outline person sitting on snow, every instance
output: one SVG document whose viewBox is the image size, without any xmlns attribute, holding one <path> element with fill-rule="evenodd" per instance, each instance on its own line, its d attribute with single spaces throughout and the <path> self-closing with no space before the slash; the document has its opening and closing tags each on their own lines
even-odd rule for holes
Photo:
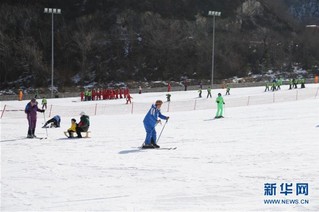
<svg viewBox="0 0 319 212">
<path fill-rule="evenodd" d="M 49 127 L 53 127 L 57 128 L 61 126 L 60 125 L 61 119 L 59 115 L 57 115 L 55 116 L 46 122 L 44 126 L 41 128 L 46 128 L 47 126 L 47 125 L 51 123 L 51 126 Z"/>
<path fill-rule="evenodd" d="M 72 118 L 71 121 L 71 126 L 67 131 L 69 135 L 69 138 L 73 138 L 73 133 L 77 132 L 76 131 L 77 123 L 76 124 L 76 119 Z"/>
<path fill-rule="evenodd" d="M 77 127 L 76 128 L 77 137 L 80 138 L 82 138 L 81 132 L 87 132 L 89 128 L 90 125 L 89 116 L 88 116 L 83 112 L 81 112 L 80 115 L 81 115 L 80 120 L 80 122 L 79 122 Z"/>
<path fill-rule="evenodd" d="M 164 103 L 160 100 L 157 100 L 155 104 L 153 104 L 148 112 L 145 117 L 143 121 L 145 130 L 146 130 L 146 138 L 142 148 L 160 148 L 160 146 L 156 144 L 157 139 L 156 136 L 156 132 L 155 127 L 157 123 L 160 123 L 160 120 L 158 118 L 167 120 L 170 118 L 167 116 L 165 116 L 161 114 L 160 110 L 161 106 Z"/>
</svg>

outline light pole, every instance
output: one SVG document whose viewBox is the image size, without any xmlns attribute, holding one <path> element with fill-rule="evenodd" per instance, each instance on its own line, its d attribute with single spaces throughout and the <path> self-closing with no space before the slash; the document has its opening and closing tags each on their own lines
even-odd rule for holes
<svg viewBox="0 0 319 212">
<path fill-rule="evenodd" d="M 52 14 L 52 56 L 51 60 L 52 58 L 51 65 L 51 98 L 53 98 L 53 88 L 54 90 L 53 86 L 54 72 L 54 14 L 61 14 L 61 9 L 53 8 L 44 8 L 44 13 L 51 14 Z"/>
<path fill-rule="evenodd" d="M 215 52 L 214 48 L 215 42 L 215 17 L 218 16 L 218 17 L 221 16 L 221 12 L 215 11 L 209 11 L 208 16 L 213 16 L 213 35 L 212 50 L 212 70 L 211 83 L 211 87 L 213 90 L 213 83 L 214 67 L 214 56 Z"/>
</svg>

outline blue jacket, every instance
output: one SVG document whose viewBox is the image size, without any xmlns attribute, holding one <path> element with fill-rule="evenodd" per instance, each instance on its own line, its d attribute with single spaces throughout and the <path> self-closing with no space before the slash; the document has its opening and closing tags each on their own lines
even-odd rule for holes
<svg viewBox="0 0 319 212">
<path fill-rule="evenodd" d="M 167 117 L 161 114 L 160 110 L 156 108 L 157 107 L 153 104 L 148 112 L 145 117 L 143 121 L 144 125 L 148 127 L 154 128 L 158 119 L 159 118 L 163 119 L 167 119 Z"/>
<path fill-rule="evenodd" d="M 58 122 L 60 122 L 61 119 L 59 115 L 57 115 L 52 118 L 54 119 Z"/>
</svg>

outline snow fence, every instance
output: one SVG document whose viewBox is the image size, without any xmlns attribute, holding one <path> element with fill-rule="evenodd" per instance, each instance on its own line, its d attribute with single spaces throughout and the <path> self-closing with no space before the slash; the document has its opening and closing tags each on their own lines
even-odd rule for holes
<svg viewBox="0 0 319 212">
<path fill-rule="evenodd" d="M 150 103 L 146 103 L 132 102 L 132 104 L 114 104 L 114 100 L 104 101 L 81 102 L 79 106 L 79 102 L 73 106 L 69 104 L 67 105 L 49 105 L 46 111 L 46 115 L 49 117 L 56 115 L 71 117 L 78 114 L 82 111 L 91 116 L 96 115 L 109 115 L 132 114 L 137 114 L 146 113 L 150 106 Z M 256 95 L 238 97 L 234 96 L 224 96 L 224 100 L 226 103 L 227 108 L 232 107 L 239 107 L 253 105 L 267 104 L 302 100 L 314 98 L 318 98 L 319 88 L 307 88 L 305 89 L 297 89 L 286 91 L 267 92 Z M 216 109 L 215 98 L 208 98 L 198 98 L 189 100 L 179 101 L 164 102 L 161 110 L 164 112 L 173 112 L 186 111 L 199 110 Z M 24 109 L 25 105 L 19 106 L 14 106 L 6 104 L 0 111 L 1 119 L 8 118 L 25 118 Z"/>
</svg>

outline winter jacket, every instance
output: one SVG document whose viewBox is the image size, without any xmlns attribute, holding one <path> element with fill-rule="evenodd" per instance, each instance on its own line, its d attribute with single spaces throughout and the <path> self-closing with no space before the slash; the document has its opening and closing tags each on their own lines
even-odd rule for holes
<svg viewBox="0 0 319 212">
<path fill-rule="evenodd" d="M 160 110 L 156 108 L 157 107 L 153 104 L 148 112 L 145 117 L 143 121 L 143 122 L 145 126 L 154 128 L 158 119 L 159 118 L 163 119 L 167 119 L 167 117 L 161 114 Z"/>
<path fill-rule="evenodd" d="M 42 105 L 45 104 L 47 104 L 47 99 L 43 98 L 42 101 Z"/>
<path fill-rule="evenodd" d="M 225 104 L 222 96 L 218 96 L 216 99 L 216 103 L 219 105 L 221 105 Z"/>
<path fill-rule="evenodd" d="M 82 115 L 80 119 L 80 121 L 78 125 L 78 127 L 82 128 L 84 131 L 87 131 L 90 125 L 89 116 L 85 115 Z"/>
<path fill-rule="evenodd" d="M 61 120 L 60 116 L 58 115 L 54 116 L 53 119 L 54 119 L 59 123 Z"/>
<path fill-rule="evenodd" d="M 36 120 L 37 118 L 37 111 L 40 112 L 44 112 L 44 110 L 39 109 L 37 105 L 38 104 L 36 104 L 32 106 L 30 101 L 26 106 L 25 109 L 25 113 L 27 114 L 27 118 L 31 120 Z"/>
<path fill-rule="evenodd" d="M 76 131 L 77 124 L 76 123 L 72 123 L 70 129 L 69 127 L 68 131 Z"/>
</svg>

